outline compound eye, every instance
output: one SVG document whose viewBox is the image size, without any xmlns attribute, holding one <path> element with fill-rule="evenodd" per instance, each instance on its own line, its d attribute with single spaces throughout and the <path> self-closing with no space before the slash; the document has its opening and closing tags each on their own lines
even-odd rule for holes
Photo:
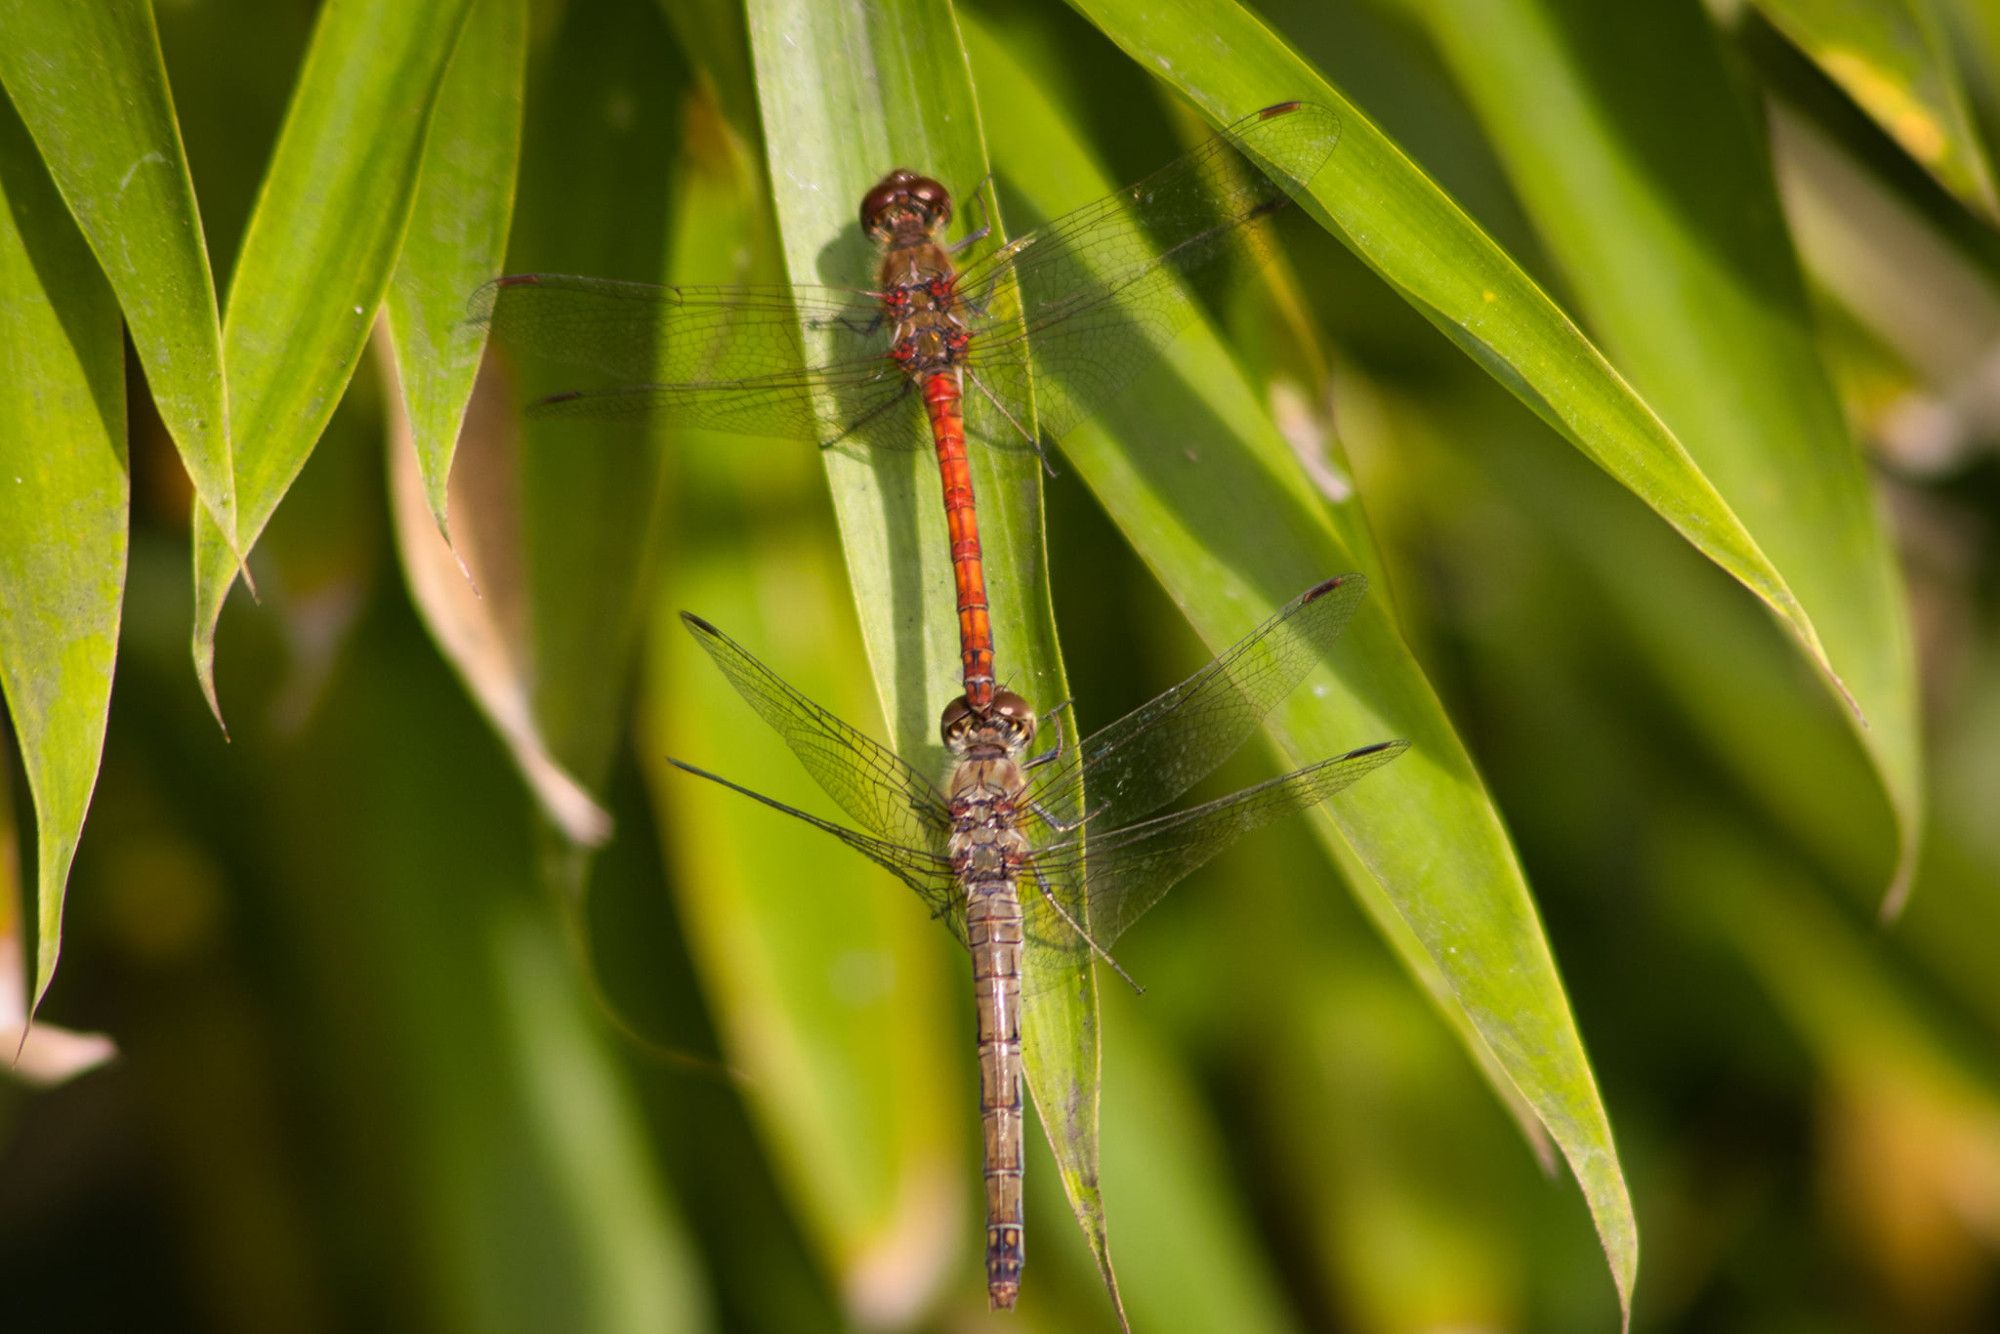
<svg viewBox="0 0 2000 1334">
<path fill-rule="evenodd" d="M 940 736 L 948 746 L 969 728 L 974 713 L 962 695 L 951 701 L 942 712 L 940 720 Z"/>
<path fill-rule="evenodd" d="M 1000 690 L 995 693 L 992 708 L 993 715 L 1003 721 L 1014 730 L 1028 737 L 1033 736 L 1037 723 L 1035 712 L 1025 699 L 1010 691 Z"/>
<path fill-rule="evenodd" d="M 883 223 L 885 214 L 901 199 L 910 193 L 912 186 L 924 181 L 906 169 L 897 169 L 886 176 L 864 196 L 860 210 L 860 222 L 864 231 L 875 232 Z"/>
<path fill-rule="evenodd" d="M 928 209 L 928 202 L 922 198 L 922 187 L 927 186 L 933 190 L 944 190 L 944 186 L 900 166 L 876 183 L 876 187 L 862 197 L 862 231 L 878 232 L 888 225 L 888 213 L 900 204 L 916 204 Z"/>
<path fill-rule="evenodd" d="M 928 178 L 918 178 L 910 184 L 909 191 L 912 198 L 940 225 L 949 223 L 952 215 L 952 204 L 949 192 L 941 183 Z"/>
</svg>

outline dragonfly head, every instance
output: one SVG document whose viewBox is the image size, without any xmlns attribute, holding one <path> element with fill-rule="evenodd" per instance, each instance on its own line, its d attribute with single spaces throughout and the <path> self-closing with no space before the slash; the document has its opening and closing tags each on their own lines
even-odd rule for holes
<svg viewBox="0 0 2000 1334">
<path fill-rule="evenodd" d="M 1034 710 L 1023 698 L 1009 691 L 995 691 L 990 707 L 983 711 L 973 709 L 963 696 L 954 699 L 943 712 L 939 728 L 943 743 L 952 754 L 963 757 L 983 751 L 1016 756 L 1030 745 L 1036 732 L 1037 720 Z"/>
<path fill-rule="evenodd" d="M 900 168 L 886 175 L 863 199 L 859 215 L 862 229 L 880 245 L 912 232 L 928 238 L 949 223 L 953 211 L 949 191 L 939 182 Z"/>
</svg>

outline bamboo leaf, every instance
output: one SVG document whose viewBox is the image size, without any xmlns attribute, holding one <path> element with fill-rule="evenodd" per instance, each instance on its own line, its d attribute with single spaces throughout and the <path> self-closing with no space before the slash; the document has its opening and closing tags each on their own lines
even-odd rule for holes
<svg viewBox="0 0 2000 1334">
<path fill-rule="evenodd" d="M 1924 806 L 1914 655 L 1900 576 L 1862 464 L 1819 356 L 1814 320 L 1786 233 L 1760 125 L 1736 99 L 1714 37 L 1701 14 L 1672 5 L 1625 6 L 1615 16 L 1583 0 L 1545 1 L 1434 12 L 1433 30 L 1505 158 L 1527 205 L 1607 344 L 1774 559 L 1819 630 L 1834 674 L 1861 712 L 1851 718 L 1891 803 L 1901 834 L 1888 904 L 1899 906 L 1918 852 Z"/>
<path fill-rule="evenodd" d="M 1982 141 L 1952 49 L 1948 27 L 1931 0 L 1875 0 L 1861 5 L 1850 0 L 1754 0 L 1756 9 L 1795 44 L 1918 163 L 1968 206 L 1992 220 L 2000 220 L 2000 208 L 1987 147 Z"/>
<path fill-rule="evenodd" d="M 1217 124 L 1285 99 L 1304 99 L 1332 108 L 1344 126 L 1338 150 L 1311 184 L 1309 209 L 1401 296 L 1589 457 L 1640 497 L 1699 549 L 1774 609 L 1817 665 L 1831 674 L 1817 631 L 1773 564 L 1669 429 L 1555 303 L 1358 108 L 1247 11 L 1233 6 L 1145 5 L 1132 0 L 1089 0 L 1077 7 L 1142 66 L 1161 73 Z"/>
<path fill-rule="evenodd" d="M 447 485 L 460 428 L 480 365 L 484 329 L 466 318 L 466 296 L 501 268 L 513 206 L 521 140 L 527 25 L 525 0 L 474 0 L 443 83 L 423 155 L 421 181 L 387 301 L 388 323 L 425 499 L 439 531 L 448 537 Z"/>
<path fill-rule="evenodd" d="M 519 448 L 500 475 L 467 476 L 471 485 L 506 487 L 518 499 L 517 519 L 505 540 L 518 552 L 520 664 L 535 726 L 555 761 L 587 789 L 600 792 L 627 727 L 626 703 L 650 604 L 663 473 L 660 441 L 616 423 L 530 421 L 501 429 L 520 434 Z M 572 9 L 530 88 L 511 252 L 515 266 L 647 279 L 659 274 L 668 182 L 662 161 L 674 142 L 678 101 L 683 89 L 657 6 L 637 0 Z M 572 367 L 519 366 L 524 398 L 567 386 Z M 462 445 L 470 465 L 475 445 L 469 435 Z"/>
<path fill-rule="evenodd" d="M 867 285 L 870 256 L 853 216 L 862 194 L 893 164 L 910 164 L 967 192 L 987 174 L 978 113 L 958 34 L 948 10 L 921 4 L 762 0 L 750 8 L 750 29 L 778 216 L 792 280 Z M 895 747 L 903 754 L 944 760 L 933 730 L 942 707 L 956 692 L 957 656 L 945 531 L 934 465 L 925 454 L 878 451 L 864 457 L 835 449 L 824 456 L 865 643 Z M 1078 958 L 1025 1004 L 1022 1031 L 1027 1083 L 1054 1151 L 1065 1190 L 1123 1320 L 1108 1248 L 1098 1176 L 1099 1032 L 1096 986 L 1087 958 Z M 1052 702 L 1068 698 L 1055 637 L 1042 535 L 1041 477 L 1032 453 L 975 448 L 971 453 L 1000 672 L 1025 698 Z M 975 436 L 989 424 L 969 402 Z M 1073 725 L 1065 714 L 1060 723 L 1073 744 Z"/>
<path fill-rule="evenodd" d="M 742 700 L 685 632 L 681 609 L 727 617 L 726 628 L 780 665 L 795 685 L 847 718 L 867 719 L 875 710 L 843 581 L 818 453 L 805 443 L 677 430 L 665 455 L 677 512 L 723 520 L 675 525 L 666 534 L 643 692 L 640 757 L 648 768 L 681 920 L 729 1053 L 796 1211 L 855 1325 L 899 1328 L 920 1316 L 941 1284 L 962 1276 L 972 1230 L 947 1224 L 967 1214 L 973 1144 L 968 1052 L 959 1048 L 953 996 L 963 983 L 934 925 L 864 859 L 826 855 L 821 836 L 674 770 L 666 757 L 727 757 L 731 777 L 777 795 L 796 791 L 801 777 L 790 754 L 746 736 Z M 777 264 L 766 195 L 748 148 L 723 125 L 714 93 L 699 89 L 689 98 L 683 166 L 675 182 L 668 279 L 677 283 L 768 281 Z"/>
<path fill-rule="evenodd" d="M 101 4 L 47 4 L 32 0 L 5 0 L 0 5 L 0 77 L 119 301 L 155 405 L 210 516 L 226 532 L 234 532 L 236 506 L 215 285 L 150 4 L 143 0 L 115 0 Z"/>
<path fill-rule="evenodd" d="M 36 946 L 30 1015 L 46 994 L 59 958 L 65 885 L 98 774 L 113 676 L 127 561 L 128 476 L 121 330 L 115 298 L 12 108 L 0 105 L 0 379 L 9 389 L 0 395 L 0 679 L 19 746 L 36 815 Z"/>
<path fill-rule="evenodd" d="M 1305 762 L 1383 737 L 1407 737 L 1412 752 L 1322 810 L 1376 884 L 1358 890 L 1365 904 L 1378 892 L 1394 904 L 1491 1053 L 1547 1127 L 1578 1178 L 1602 1239 L 1622 1303 L 1628 1311 L 1637 1262 L 1636 1224 L 1601 1100 L 1520 867 L 1468 755 L 1381 599 L 1363 604 L 1330 662 L 1268 728 L 1294 761 Z M 1236 367 L 1209 328 L 1185 332 L 1140 387 L 1064 442 L 1064 453 L 1203 638 L 1215 648 L 1230 642 L 1303 586 L 1354 563 L 1334 524 Z M 991 125 L 991 143 L 1003 176 L 1044 217 L 1110 187 L 995 32 L 969 25 L 981 86 L 1009 115 Z M 1196 54 L 1181 48 L 1146 55 L 1148 64 L 1193 80 L 1236 78 L 1228 41 Z M 1349 125 L 1324 176 L 1339 176 L 1358 190 L 1372 187 L 1348 174 Z"/>
<path fill-rule="evenodd" d="M 220 719 L 213 675 L 215 625 L 238 568 L 231 550 L 251 548 L 310 454 L 356 366 L 393 271 L 416 191 L 422 151 L 437 92 L 470 0 L 408 6 L 393 0 L 329 0 L 319 20 L 230 285 L 222 331 L 235 445 L 238 521 L 233 539 L 202 512 L 196 515 L 194 662 L 204 694 Z"/>
<path fill-rule="evenodd" d="M 391 407 L 388 437 L 391 502 L 397 546 L 411 598 L 442 652 L 504 743 L 542 810 L 571 843 L 595 847 L 610 837 L 612 819 L 586 788 L 557 761 L 532 711 L 527 646 L 521 642 L 524 588 L 517 544 L 520 500 L 511 484 L 516 480 L 518 442 L 509 404 L 497 384 L 488 380 L 465 417 L 467 443 L 480 453 L 461 485 L 474 493 L 463 507 L 462 545 L 454 549 L 442 530 L 441 507 L 429 504 L 431 494 L 409 419 L 399 404 Z M 393 358 L 384 353 L 384 370 L 395 385 Z"/>
</svg>

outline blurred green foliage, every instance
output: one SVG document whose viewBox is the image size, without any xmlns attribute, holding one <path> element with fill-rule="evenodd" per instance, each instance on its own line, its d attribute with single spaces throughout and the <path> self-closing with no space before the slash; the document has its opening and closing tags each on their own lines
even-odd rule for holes
<svg viewBox="0 0 2000 1334">
<path fill-rule="evenodd" d="M 1083 435 L 1048 482 L 980 474 L 1023 588 L 1000 588 L 1039 689 L 1066 679 L 1086 728 L 1118 716 L 1233 636 L 1229 581 L 1341 554 L 1368 571 L 1377 621 L 1368 660 L 1337 664 L 1335 708 L 1299 704 L 1273 731 L 1285 755 L 1320 726 L 1366 741 L 1382 693 L 1430 699 L 1434 782 L 1457 799 L 1261 836 L 1188 881 L 1119 950 L 1146 996 L 1105 989 L 1094 1162 L 1135 1329 L 1613 1329 L 1632 1261 L 1617 1241 L 1626 1186 L 1643 1246 L 1637 1329 L 1958 1331 L 2000 1327 L 2000 250 L 1991 230 L 1997 29 L 1972 0 L 1901 0 L 1858 22 L 1850 5 L 1509 0 L 1478 15 L 1437 0 L 929 10 L 972 53 L 936 77 L 979 99 L 1012 227 L 1055 190 L 1022 127 L 1060 124 L 1116 179 L 1138 176 L 1275 69 L 1326 82 L 1358 120 L 1342 146 L 1351 210 L 1305 226 L 1174 353 L 1188 402 L 1249 405 L 1147 478 L 1144 407 Z M 117 225 L 101 162 L 71 171 L 91 110 L 47 115 L 58 18 L 0 2 L 0 675 L 23 765 L 0 771 L 0 974 L 11 994 L 65 947 L 16 1080 L 0 1086 L 0 1285 L 11 1329 L 1107 1329 L 1102 1283 L 1038 1137 L 1029 1164 L 1029 1267 L 1019 1312 L 988 1317 L 979 1266 L 969 999 L 955 952 L 899 886 L 805 830 L 675 780 L 677 753 L 792 801 L 809 785 L 698 659 L 674 615 L 713 618 L 844 718 L 916 747 L 948 683 L 868 677 L 898 635 L 937 658 L 948 608 L 878 597 L 854 516 L 921 456 L 834 479 L 805 445 L 516 424 L 508 396 L 564 387 L 551 367 L 504 367 L 453 437 L 470 371 L 455 285 L 422 279 L 498 250 L 486 208 L 514 205 L 506 265 L 666 281 L 774 281 L 811 190 L 802 166 L 867 141 L 873 113 L 765 145 L 780 80 L 865 65 L 851 49 L 773 57 L 782 7 L 574 0 L 442 6 L 371 51 L 396 5 L 334 0 L 345 59 L 306 81 L 310 6 L 178 0 L 158 8 L 172 122 L 155 94 L 118 144 L 181 141 L 226 310 L 311 309 L 245 354 L 264 404 L 296 404 L 239 494 L 267 528 L 221 613 L 224 742 L 195 685 L 188 652 L 196 508 L 181 457 L 211 460 L 202 393 L 159 349 L 205 348 L 219 313 L 161 332 L 171 291 L 199 290 L 201 262 L 104 257 Z M 1834 669 L 1868 708 L 1867 728 L 1712 549 L 1606 456 L 1624 400 L 1695 464 L 1818 626 Z M 1472 261 L 1529 277 L 1596 343 L 1539 365 L 1518 329 L 1450 327 L 1397 248 L 1462 225 L 1465 250 L 1428 256 L 1439 292 Z M 1537 1065 L 1494 954 L 1439 959 L 1510 875 L 1534 891 L 1509 921 L 1554 955 L 1522 1010 L 1589 1063 Z M 129 569 L 104 514 L 126 503 L 105 406 L 112 300 L 129 326 Z M 326 86 L 358 123 L 318 118 L 317 158 L 274 165 L 290 98 Z M 1437 812 L 1503 819 L 1482 875 L 1418 876 L 1465 832 Z M 123 626 L 100 769 L 102 662 L 55 650 L 73 627 Z M 442 189 L 396 146 L 422 141 L 492 189 Z M 134 0 L 104 57 L 135 81 L 149 73 Z M 1877 913 L 1900 858 L 1916 857 L 1907 911 Z M 1542 1129 L 1597 1174 L 1589 1208 Z M 1270 510 L 1215 478 L 1270 477 Z M 390 289 L 397 346 L 365 334 Z"/>
</svg>

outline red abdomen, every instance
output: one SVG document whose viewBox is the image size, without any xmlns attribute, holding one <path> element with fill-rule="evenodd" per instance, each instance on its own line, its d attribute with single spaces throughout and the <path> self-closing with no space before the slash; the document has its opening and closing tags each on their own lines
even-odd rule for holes
<svg viewBox="0 0 2000 1334">
<path fill-rule="evenodd" d="M 982 712 L 990 706 L 994 689 L 992 639 L 972 481 L 965 445 L 960 384 L 956 373 L 946 372 L 926 376 L 922 388 L 940 471 L 956 593 L 965 700 L 972 709 Z"/>
</svg>

